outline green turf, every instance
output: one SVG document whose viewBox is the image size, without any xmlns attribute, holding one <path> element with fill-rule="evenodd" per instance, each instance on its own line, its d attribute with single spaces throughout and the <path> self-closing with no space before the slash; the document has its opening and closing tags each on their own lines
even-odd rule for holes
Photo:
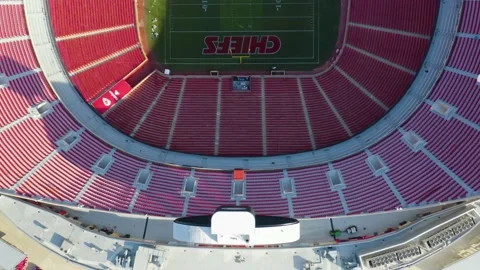
<svg viewBox="0 0 480 270">
<path fill-rule="evenodd" d="M 150 46 L 157 61 L 174 70 L 185 71 L 232 70 L 269 70 L 273 65 L 279 69 L 294 70 L 310 70 L 326 62 L 333 52 L 337 39 L 340 14 L 340 1 L 336 0 L 206 0 L 207 12 L 202 8 L 202 0 L 146 0 L 146 28 Z M 230 54 L 222 55 L 203 55 L 201 50 L 205 47 L 204 38 L 211 35 L 223 37 L 224 36 L 277 35 L 281 40 L 282 44 L 279 53 L 265 55 L 251 53 L 241 66 L 238 59 L 234 59 Z M 158 37 L 152 38 L 152 24 L 157 26 Z M 281 6 L 277 10 L 276 1 L 280 1 Z M 156 22 L 151 22 L 155 18 Z"/>
</svg>

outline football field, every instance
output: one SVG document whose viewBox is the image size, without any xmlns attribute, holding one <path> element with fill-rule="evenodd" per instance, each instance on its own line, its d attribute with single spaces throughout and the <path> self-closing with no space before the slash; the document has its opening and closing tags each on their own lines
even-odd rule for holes
<svg viewBox="0 0 480 270">
<path fill-rule="evenodd" d="M 310 70 L 322 64 L 331 56 L 336 44 L 340 17 L 340 1 L 336 0 L 145 0 L 146 28 L 150 47 L 157 61 L 173 69 L 185 71 L 226 70 L 267 70 L 274 66 L 279 69 L 294 70 Z"/>
</svg>

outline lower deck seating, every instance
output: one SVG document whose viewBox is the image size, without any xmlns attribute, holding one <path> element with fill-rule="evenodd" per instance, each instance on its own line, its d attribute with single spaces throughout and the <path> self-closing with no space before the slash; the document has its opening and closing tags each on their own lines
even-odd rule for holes
<svg viewBox="0 0 480 270">
<path fill-rule="evenodd" d="M 356 0 L 351 2 L 350 22 L 366 24 L 372 26 L 388 28 L 425 35 L 429 35 L 433 32 L 435 24 L 435 19 L 439 9 L 440 2 L 436 0 L 413 1 L 409 0 L 391 0 L 387 1 L 379 0 Z"/>
<path fill-rule="evenodd" d="M 190 78 L 186 82 L 177 118 L 170 148 L 183 152 L 187 152 L 208 155 L 213 155 L 216 133 L 217 105 L 218 88 L 219 80 L 215 78 L 207 78 L 203 79 Z"/>
<path fill-rule="evenodd" d="M 349 138 L 348 134 L 323 96 L 315 83 L 314 84 L 313 78 L 303 78 L 301 81 L 305 103 L 307 108 L 311 127 L 313 132 L 317 149 L 329 146 L 333 143 L 341 142 Z"/>
<path fill-rule="evenodd" d="M 136 29 L 134 26 L 122 29 L 99 34 L 86 36 L 73 39 L 60 40 L 57 43 L 60 55 L 66 68 L 69 72 L 81 67 L 109 56 L 120 51 L 138 44 L 138 39 Z"/>
<path fill-rule="evenodd" d="M 129 136 L 133 132 L 136 127 L 161 90 L 164 85 L 168 83 L 165 77 L 156 72 L 155 72 L 139 85 L 138 85 L 129 93 L 128 97 L 125 97 L 120 104 L 112 109 L 108 114 L 106 118 L 108 122 Z"/>
<path fill-rule="evenodd" d="M 258 156 L 262 155 L 262 122 L 260 121 L 262 112 L 261 105 L 261 87 L 260 80 L 252 78 L 251 83 L 252 91 L 244 92 L 232 91 L 232 78 L 222 80 L 221 107 L 221 114 L 219 140 L 219 155 L 226 156 L 232 155 L 249 156 Z"/>
<path fill-rule="evenodd" d="M 108 61 L 98 65 L 94 66 L 71 77 L 72 80 L 79 90 L 80 94 L 88 101 L 90 101 L 100 93 L 108 88 L 112 86 L 134 69 L 144 60 L 144 56 L 139 48 L 135 48 Z"/>
<path fill-rule="evenodd" d="M 183 79 L 173 79 L 169 82 L 168 86 L 162 94 L 148 116 L 142 124 L 135 136 L 135 138 L 154 146 L 165 147 L 167 144 L 177 104 L 183 81 Z"/>
<path fill-rule="evenodd" d="M 349 48 L 345 48 L 342 57 L 338 62 L 338 66 L 377 99 L 389 108 L 390 108 L 399 101 L 414 79 L 414 75 L 408 73 L 364 55 Z"/>
<path fill-rule="evenodd" d="M 135 23 L 135 15 L 134 2 L 130 0 L 104 0 L 100 1 L 96 0 L 67 1 L 59 0 L 48 0 L 52 28 L 55 36 L 59 37 L 107 28 L 117 27 Z"/>
<path fill-rule="evenodd" d="M 316 78 L 323 90 L 353 134 L 361 131 L 366 127 L 372 124 L 384 114 L 385 110 L 368 97 L 336 70 L 332 68 L 332 70 Z"/>
<path fill-rule="evenodd" d="M 418 70 L 421 66 L 423 62 L 424 56 L 428 49 L 429 45 L 429 38 L 404 35 L 381 31 L 351 25 L 348 29 L 348 44 L 360 49 L 364 50 L 375 55 L 412 70 Z M 404 49 L 406 48 L 411 48 L 408 50 Z M 372 42 L 373 39 L 376 42 Z"/>
<path fill-rule="evenodd" d="M 274 155 L 291 153 L 292 149 L 296 151 L 307 151 L 312 149 L 311 143 L 306 122 L 303 111 L 302 103 L 298 84 L 296 79 L 286 78 L 271 78 L 265 80 L 265 103 L 267 142 L 267 151 L 268 155 Z"/>
</svg>

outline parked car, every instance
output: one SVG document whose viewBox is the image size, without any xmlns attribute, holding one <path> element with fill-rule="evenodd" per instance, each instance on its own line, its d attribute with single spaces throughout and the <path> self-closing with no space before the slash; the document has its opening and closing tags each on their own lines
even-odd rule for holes
<svg viewBox="0 0 480 270">
<path fill-rule="evenodd" d="M 353 225 L 353 226 L 348 227 L 346 230 L 347 233 L 349 234 L 353 234 L 357 232 L 358 232 L 358 228 L 357 227 Z"/>
</svg>

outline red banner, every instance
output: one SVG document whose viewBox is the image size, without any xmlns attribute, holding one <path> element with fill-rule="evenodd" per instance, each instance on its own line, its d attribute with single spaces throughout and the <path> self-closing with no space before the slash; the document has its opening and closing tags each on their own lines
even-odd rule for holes
<svg viewBox="0 0 480 270">
<path fill-rule="evenodd" d="M 101 114 L 105 113 L 105 112 L 131 91 L 132 87 L 125 81 L 124 82 L 123 80 L 119 82 L 114 86 L 107 92 L 95 100 L 92 104 L 93 107 Z"/>
</svg>

